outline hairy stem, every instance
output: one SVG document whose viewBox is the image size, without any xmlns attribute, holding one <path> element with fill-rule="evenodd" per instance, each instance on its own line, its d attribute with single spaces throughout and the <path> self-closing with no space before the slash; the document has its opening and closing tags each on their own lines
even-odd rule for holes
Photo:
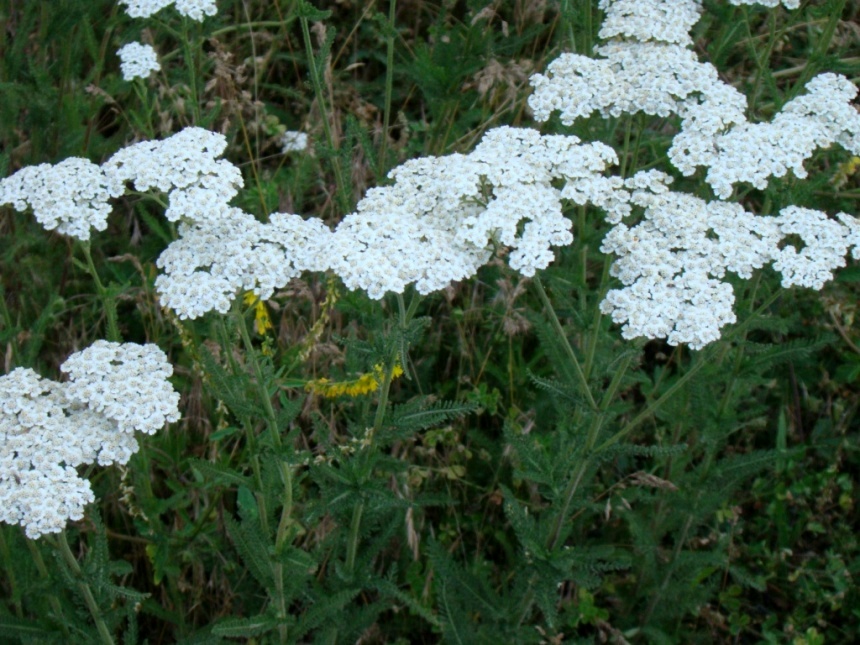
<svg viewBox="0 0 860 645">
<path fill-rule="evenodd" d="M 257 355 L 251 339 L 245 316 L 237 297 L 234 311 L 248 359 L 251 363 L 259 396 L 262 401 L 266 414 L 273 445 L 280 449 L 282 445 L 276 416 Z M 292 470 L 287 462 L 280 460 L 278 466 L 284 486 L 283 502 L 280 519 L 276 533 L 275 550 L 276 555 L 280 554 L 287 539 L 291 518 L 293 503 L 293 493 Z M 278 627 L 280 643 L 288 642 L 287 626 L 284 621 L 287 615 L 282 562 L 273 563 L 273 570 L 275 586 L 275 601 L 278 611 L 279 622 Z"/>
<path fill-rule="evenodd" d="M 100 638 L 103 643 L 113 645 L 114 640 L 104 621 L 101 611 L 93 595 L 90 587 L 83 578 L 83 573 L 68 543 L 65 531 L 61 531 L 55 543 L 62 557 L 71 571 L 73 575 L 77 580 L 77 586 L 94 621 Z"/>
<path fill-rule="evenodd" d="M 581 388 L 592 410 L 597 410 L 598 406 L 592 394 L 579 361 L 569 342 L 566 334 L 550 301 L 540 279 L 537 275 L 532 279 L 538 295 L 564 349 L 573 366 Z"/>
<path fill-rule="evenodd" d="M 394 56 L 396 0 L 389 0 L 389 12 L 387 29 L 386 56 L 385 100 L 384 105 L 382 139 L 377 172 L 378 177 L 382 176 L 387 164 L 387 155 L 393 88 Z"/>
<path fill-rule="evenodd" d="M 41 553 L 34 541 L 27 539 L 26 542 L 31 554 L 34 563 L 41 578 L 45 580 L 49 580 L 50 576 Z M 48 592 L 48 600 L 55 617 L 59 622 L 61 630 L 64 636 L 69 637 L 69 632 L 61 605 L 56 595 L 52 593 Z M 10 581 L 14 587 L 14 581 L 11 577 L 11 566 L 10 569 Z"/>
<path fill-rule="evenodd" d="M 311 80 L 319 110 L 327 144 L 331 153 L 331 161 L 337 184 L 337 192 L 339 196 L 340 206 L 344 211 L 349 209 L 349 197 L 346 193 L 347 188 L 338 156 L 335 152 L 337 148 L 332 131 L 326 106 L 326 102 L 316 57 L 314 53 L 307 18 L 301 15 L 300 22 L 307 56 L 310 68 Z"/>
<path fill-rule="evenodd" d="M 99 276 L 92 258 L 91 250 L 89 241 L 84 241 L 81 244 L 86 261 L 87 268 L 96 286 L 97 291 L 103 305 L 107 319 L 108 333 L 108 340 L 115 342 L 121 342 L 121 338 L 118 327 L 116 306 L 116 302 L 109 290 L 103 284 Z"/>
</svg>

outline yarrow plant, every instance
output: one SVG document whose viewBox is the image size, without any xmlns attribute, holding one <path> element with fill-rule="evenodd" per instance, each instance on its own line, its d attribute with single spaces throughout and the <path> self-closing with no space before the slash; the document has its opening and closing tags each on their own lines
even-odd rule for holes
<svg viewBox="0 0 860 645">
<path fill-rule="evenodd" d="M 222 135 L 191 127 L 165 140 L 137 143 L 115 154 L 100 168 L 81 159 L 22 170 L 0 183 L 0 201 L 33 208 L 39 221 L 86 240 L 89 225 L 103 229 L 108 200 L 128 181 L 139 191 L 156 189 L 168 195 L 167 219 L 181 222 L 181 238 L 167 249 L 157 263 L 166 271 L 157 282 L 163 303 L 184 318 L 227 309 L 239 290 L 252 290 L 264 299 L 303 271 L 332 269 L 351 289 L 363 288 L 374 299 L 412 285 L 425 294 L 472 276 L 499 248 L 508 248 L 510 267 L 529 277 L 554 259 L 552 248 L 572 243 L 572 222 L 563 214 L 563 201 L 599 207 L 616 227 L 601 248 L 620 257 L 611 271 L 627 286 L 609 292 L 601 308 L 623 327 L 625 337 L 665 338 L 672 344 L 684 342 L 697 349 L 719 338 L 719 329 L 734 320 L 732 288 L 723 279 L 727 270 L 744 277 L 770 261 L 784 276 L 784 284 L 820 288 L 851 249 L 857 254 L 856 219 L 841 212 L 835 221 L 812 209 L 789 208 L 777 217 L 747 213 L 724 201 L 709 202 L 670 192 L 668 175 L 647 174 L 626 179 L 606 174 L 619 161 L 613 149 L 599 142 L 584 144 L 574 136 L 544 135 L 535 130 L 504 127 L 489 131 L 472 153 L 412 160 L 391 171 L 392 185 L 372 189 L 334 230 L 294 215 L 275 214 L 264 224 L 228 204 L 243 184 L 238 168 L 220 157 L 227 143 Z M 535 91 L 528 101 L 537 120 L 546 120 L 556 110 L 567 125 L 596 111 L 605 116 L 638 113 L 681 117 L 681 126 L 668 153 L 671 162 L 686 176 L 706 166 L 706 179 L 721 201 L 730 197 L 734 186 L 743 180 L 761 189 L 769 177 L 807 176 L 802 163 L 817 149 L 837 143 L 860 155 L 860 114 L 849 104 L 858 91 L 845 77 L 826 73 L 811 80 L 804 94 L 788 102 L 770 124 L 746 121 L 746 99 L 690 50 L 689 31 L 701 12 L 700 2 L 603 0 L 605 19 L 597 59 L 565 53 L 531 79 Z M 780 246 L 788 235 L 800 236 L 806 246 L 800 253 Z M 646 220 L 630 229 L 622 220 L 641 212 Z"/>
<path fill-rule="evenodd" d="M 167 379 L 174 371 L 163 352 L 154 345 L 123 344 L 98 341 L 90 347 L 69 357 L 60 369 L 69 375 L 68 382 L 55 382 L 40 377 L 30 368 L 18 368 L 0 379 L 0 521 L 23 526 L 30 539 L 61 531 L 69 520 L 81 520 L 85 505 L 95 500 L 89 482 L 78 475 L 76 467 L 85 464 L 125 464 L 138 449 L 135 431 L 151 434 L 179 418 L 179 396 Z"/>
<path fill-rule="evenodd" d="M 708 167 L 706 179 L 720 200 L 731 197 L 734 184 L 744 181 L 763 189 L 769 177 L 783 177 L 789 169 L 800 179 L 807 175 L 802 163 L 817 149 L 838 143 L 856 155 L 860 149 L 860 114 L 849 104 L 858 91 L 846 78 L 831 73 L 818 76 L 807 85 L 807 93 L 787 103 L 771 123 L 748 124 L 746 97 L 720 80 L 713 65 L 699 62 L 688 47 L 692 42 L 670 26 L 683 24 L 688 31 L 702 10 L 699 2 L 652 2 L 601 2 L 607 16 L 599 35 L 607 41 L 597 48 L 598 59 L 565 53 L 532 79 L 535 91 L 528 101 L 537 119 L 546 120 L 556 110 L 567 125 L 596 111 L 606 116 L 641 112 L 658 116 L 679 115 L 682 124 L 668 152 L 670 161 L 685 175 L 692 175 L 698 167 Z M 625 187 L 616 189 L 617 198 L 644 209 L 645 221 L 630 229 L 609 212 L 609 222 L 619 222 L 605 240 L 601 250 L 621 256 L 611 270 L 627 287 L 610 291 L 600 308 L 623 326 L 624 337 L 666 338 L 670 344 L 687 343 L 696 350 L 719 338 L 720 328 L 734 320 L 732 287 L 718 279 L 728 270 L 749 278 L 752 270 L 773 260 L 775 269 L 784 274 L 783 285 L 821 288 L 834 269 L 844 266 L 847 251 L 858 257 L 856 219 L 841 212 L 834 221 L 819 211 L 787 207 L 777 217 L 747 213 L 731 202 L 710 202 L 669 192 L 665 175 L 651 198 Z M 782 242 L 790 235 L 799 235 L 806 247 L 799 253 Z"/>
<path fill-rule="evenodd" d="M 745 520 L 727 491 L 774 460 L 737 430 L 777 426 L 781 478 L 791 478 L 788 450 L 796 421 L 753 406 L 770 364 L 815 352 L 805 341 L 781 342 L 800 325 L 773 316 L 784 288 L 822 289 L 849 257 L 860 259 L 860 220 L 848 213 L 852 188 L 813 202 L 820 158 L 837 167 L 831 186 L 853 183 L 860 136 L 857 88 L 844 75 L 797 67 L 770 78 L 767 61 L 781 42 L 816 38 L 781 29 L 800 0 L 737 0 L 708 6 L 721 16 L 743 16 L 749 35 L 710 23 L 696 27 L 706 5 L 699 0 L 610 0 L 562 4 L 553 28 L 536 29 L 536 47 L 562 40 L 581 53 L 563 53 L 536 72 L 530 58 L 502 60 L 530 38 L 527 20 L 557 11 L 552 4 L 519 11 L 498 3 L 476 12 L 445 2 L 431 31 L 422 15 L 408 31 L 397 25 L 397 5 L 348 35 L 349 48 L 337 48 L 327 13 L 302 0 L 282 8 L 246 1 L 218 18 L 215 0 L 119 0 L 128 17 L 148 19 L 146 40 L 167 34 L 174 52 L 131 42 L 119 51 L 123 79 L 158 77 L 146 83 L 88 88 L 106 106 L 80 139 L 93 158 L 122 136 L 131 143 L 94 161 L 78 157 L 20 168 L 24 148 L 8 146 L 9 175 L 0 181 L 0 201 L 75 242 L 46 240 L 91 276 L 97 300 L 81 292 L 80 273 L 70 268 L 57 289 L 75 317 L 74 335 L 55 338 L 50 306 L 36 320 L 14 296 L 0 299 L 8 375 L 0 377 L 0 519 L 15 529 L 0 533 L 0 563 L 11 562 L 10 548 L 59 548 L 65 581 L 80 593 L 103 643 L 121 631 L 134 643 L 141 625 L 171 624 L 159 640 L 241 638 L 272 642 L 393 642 L 423 619 L 430 639 L 457 642 L 553 642 L 594 634 L 602 640 L 672 642 L 694 620 L 716 639 L 750 636 L 721 593 L 732 584 L 763 589 L 767 575 L 729 549 Z M 762 52 L 750 100 L 742 91 L 748 77 L 701 60 L 702 43 L 734 56 L 740 42 Z M 32 365 L 104 324 L 107 338 L 67 357 L 55 382 L 17 364 Z M 156 340 L 177 357 L 177 378 L 189 391 L 184 431 L 138 440 L 181 418 L 171 363 L 155 344 L 119 343 L 124 334 Z M 107 562 L 107 539 L 127 539 L 142 567 Z M 79 554 L 71 553 L 65 531 L 105 489 L 118 491 L 69 534 L 82 542 Z M 267 102 L 278 92 L 300 104 L 307 132 L 285 131 L 293 107 Z M 1 627 L 32 635 L 26 601 Z M 283 87 L 306 63 L 313 97 Z M 116 209 L 131 235 L 99 235 Z M 369 36 L 386 44 L 386 56 L 359 61 Z M 358 94 L 340 91 L 346 49 Z M 759 12 L 725 5 L 780 6 L 769 24 Z M 856 350 L 836 311 L 827 305 L 837 331 Z M 360 96 L 385 84 L 383 106 Z M 851 382 L 841 369 L 829 370 L 828 384 Z M 395 49 L 413 41 L 401 73 Z M 240 608 L 206 606 L 219 593 Z M 49 620 L 62 623 L 64 605 L 53 602 Z M 123 576 L 149 596 L 112 584 Z M 398 73 L 409 78 L 408 93 L 395 91 Z M 292 47 L 300 27 L 307 60 Z M 801 77 L 782 99 L 783 78 Z M 54 578 L 36 562 L 44 587 Z M 436 155 L 408 158 L 413 150 L 435 150 Z M 780 531 L 781 554 L 794 544 Z M 77 312 L 98 316 L 78 326 Z M 87 631 L 74 624 L 65 641 Z M 767 505 L 768 519 L 787 511 Z"/>
</svg>

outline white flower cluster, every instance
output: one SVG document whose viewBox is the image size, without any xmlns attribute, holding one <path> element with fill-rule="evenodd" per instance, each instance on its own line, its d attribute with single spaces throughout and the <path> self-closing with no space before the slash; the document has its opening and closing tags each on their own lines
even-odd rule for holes
<svg viewBox="0 0 860 645">
<path fill-rule="evenodd" d="M 180 222 L 180 236 L 157 261 L 163 271 L 156 283 L 162 303 L 186 319 L 211 311 L 226 312 L 238 290 L 252 290 L 263 299 L 305 270 L 334 270 L 350 289 L 365 289 L 373 299 L 412 286 L 425 294 L 472 275 L 502 247 L 512 268 L 529 277 L 554 260 L 554 248 L 572 243 L 571 222 L 563 213 L 563 201 L 599 207 L 614 226 L 601 248 L 618 256 L 611 272 L 626 286 L 609 292 L 601 308 L 620 324 L 626 337 L 647 336 L 699 348 L 719 337 L 721 327 L 734 320 L 734 295 L 726 271 L 744 278 L 771 261 L 785 284 L 819 288 L 845 260 L 845 253 L 860 254 L 860 221 L 842 213 L 834 220 L 815 210 L 789 207 L 776 216 L 755 216 L 736 204 L 669 191 L 670 177 L 653 169 L 626 179 L 605 174 L 618 157 L 603 143 L 583 143 L 574 136 L 542 136 L 537 130 L 502 127 L 487 132 L 472 153 L 411 160 L 390 172 L 391 185 L 371 189 L 333 232 L 318 220 L 277 213 L 264 223 L 228 204 L 243 184 L 238 168 L 219 158 L 227 144 L 223 136 L 191 127 L 165 140 L 138 143 L 118 152 L 101 167 L 89 165 L 101 191 L 86 192 L 76 184 L 34 179 L 58 166 L 17 173 L 0 184 L 0 197 L 22 209 L 31 204 L 42 222 L 52 213 L 58 229 L 71 219 L 69 203 L 96 212 L 127 181 L 140 191 L 156 189 L 168 194 L 167 219 Z M 739 181 L 763 188 L 770 176 L 806 175 L 803 164 L 816 149 L 836 143 L 860 155 L 860 114 L 850 105 L 858 90 L 845 78 L 831 73 L 816 77 L 768 123 L 748 124 L 746 97 L 720 79 L 715 67 L 697 60 L 689 33 L 701 11 L 701 0 L 600 0 L 606 15 L 596 59 L 565 53 L 531 79 L 535 91 L 529 102 L 538 121 L 558 112 L 565 125 L 596 112 L 608 116 L 639 112 L 660 116 L 678 115 L 681 125 L 669 151 L 669 159 L 685 176 L 707 167 L 706 180 L 722 200 Z M 285 151 L 307 145 L 301 133 L 287 133 Z M 641 217 L 636 225 L 623 222 L 633 214 Z"/>
<path fill-rule="evenodd" d="M 695 53 L 683 46 L 658 42 L 633 42 L 613 40 L 597 48 L 597 52 L 606 58 L 592 58 L 570 53 L 562 54 L 548 65 L 546 74 L 533 74 L 530 81 L 535 90 L 528 102 L 537 120 L 545 122 L 553 111 L 559 111 L 562 122 L 569 125 L 579 118 L 588 116 L 596 111 L 606 117 L 641 111 L 663 117 L 685 111 L 689 102 L 697 103 L 700 95 L 709 96 L 719 90 L 731 92 L 746 106 L 743 96 L 721 82 L 714 67 L 697 59 Z"/>
<path fill-rule="evenodd" d="M 475 150 L 468 155 L 455 154 L 439 158 L 422 158 L 406 162 L 389 173 L 394 185 L 371 189 L 358 205 L 356 212 L 346 216 L 336 229 L 330 250 L 331 268 L 351 289 L 364 288 L 372 298 L 380 298 L 388 291 L 400 293 L 411 283 L 421 293 L 429 293 L 472 275 L 491 257 L 494 246 L 510 247 L 509 265 L 528 277 L 554 260 L 553 247 L 572 243 L 571 221 L 563 216 L 561 200 L 569 194 L 586 194 L 608 166 L 618 160 L 613 150 L 602 144 L 581 144 L 576 137 L 542 136 L 536 130 L 502 127 L 487 132 Z M 564 190 L 554 187 L 553 180 L 567 180 Z"/>
<path fill-rule="evenodd" d="M 600 0 L 599 7 L 607 13 L 598 35 L 603 40 L 621 37 L 643 42 L 651 40 L 688 46 L 693 44 L 688 32 L 699 19 L 701 11 L 701 0 Z"/>
<path fill-rule="evenodd" d="M 307 270 L 325 270 L 331 232 L 320 219 L 305 220 L 297 215 L 275 213 L 265 225 L 240 209 L 232 208 L 225 217 L 208 222 L 180 224 L 180 239 L 170 244 L 160 256 L 156 264 L 165 271 L 155 280 L 161 304 L 174 310 L 180 318 L 196 318 L 210 311 L 227 312 L 237 290 L 252 290 L 264 300 L 271 297 L 275 289 L 283 286 L 292 278 Z"/>
<path fill-rule="evenodd" d="M 228 144 L 223 135 L 197 127 L 189 127 L 166 139 L 159 141 L 146 141 L 131 145 L 114 154 L 103 166 L 105 174 L 114 182 L 123 184 L 129 180 L 138 191 L 158 190 L 168 194 L 169 206 L 164 215 L 171 221 L 182 219 L 201 222 L 230 216 L 230 209 L 227 204 L 244 184 L 239 169 L 228 161 L 219 158 Z"/>
<path fill-rule="evenodd" d="M 0 205 L 11 204 L 16 210 L 23 211 L 30 207 L 39 223 L 48 230 L 54 230 L 81 240 L 89 240 L 92 228 L 103 231 L 107 224 L 107 217 L 111 209 L 108 199 L 122 194 L 122 184 L 105 174 L 99 166 L 83 158 L 69 158 L 55 165 L 45 164 L 26 167 L 0 181 Z"/>
<path fill-rule="evenodd" d="M 774 8 L 779 6 L 780 2 L 788 9 L 797 9 L 800 5 L 800 0 L 729 0 L 729 3 L 733 5 L 751 5 L 755 4 L 764 6 L 770 8 Z"/>
<path fill-rule="evenodd" d="M 656 116 L 680 115 L 682 124 L 669 152 L 670 161 L 686 176 L 702 165 L 708 169 L 706 180 L 721 199 L 731 196 L 733 185 L 744 180 L 762 189 L 770 176 L 782 177 L 790 169 L 798 178 L 807 176 L 802 163 L 817 149 L 836 143 L 860 155 L 860 114 L 850 105 L 858 90 L 845 77 L 827 73 L 810 80 L 805 93 L 786 104 L 770 123 L 750 124 L 746 119 L 747 98 L 720 80 L 714 67 L 698 61 L 680 29 L 688 31 L 699 15 L 698 0 L 601 0 L 607 18 L 599 35 L 608 41 L 596 49 L 598 60 L 565 53 L 531 79 L 535 92 L 529 101 L 537 120 L 546 120 L 555 111 L 565 125 L 596 111 L 607 117 L 642 111 Z M 686 343 L 697 349 L 719 338 L 720 327 L 735 320 L 733 287 L 722 280 L 727 270 L 747 279 L 752 271 L 770 262 L 783 275 L 783 285 L 820 288 L 844 262 L 847 251 L 860 256 L 860 221 L 841 212 L 835 221 L 819 211 L 795 207 L 784 208 L 778 216 L 755 216 L 736 204 L 721 201 L 707 202 L 691 195 L 668 191 L 668 176 L 652 171 L 624 180 L 604 177 L 595 192 L 604 192 L 603 204 L 595 194 L 584 196 L 586 200 L 605 209 L 614 228 L 607 234 L 601 250 L 619 256 L 611 271 L 626 287 L 609 291 L 600 308 L 623 326 L 624 337 L 667 338 L 670 344 Z M 620 222 L 635 208 L 641 209 L 643 219 L 633 227 Z M 797 2 L 785 1 L 786 8 L 796 8 Z M 791 242 L 801 240 L 800 250 Z"/>
<path fill-rule="evenodd" d="M 845 265 L 845 256 L 851 247 L 855 258 L 860 250 L 860 221 L 843 213 L 834 221 L 819 211 L 791 206 L 783 209 L 777 217 L 755 215 L 746 211 L 738 204 L 721 201 L 708 202 L 689 194 L 673 192 L 668 189 L 669 177 L 652 171 L 638 174 L 625 182 L 631 204 L 644 209 L 642 221 L 631 228 L 621 222 L 605 236 L 601 251 L 619 256 L 610 272 L 628 286 L 609 291 L 600 309 L 622 325 L 622 334 L 626 337 L 667 338 L 670 344 L 686 343 L 696 350 L 719 338 L 721 326 L 735 321 L 732 285 L 721 280 L 728 270 L 743 278 L 750 278 L 753 271 L 772 261 L 774 269 L 783 274 L 782 286 L 803 286 L 819 289 L 833 277 L 832 270 Z M 793 236 L 801 242 L 803 248 L 799 252 L 790 242 Z"/>
<path fill-rule="evenodd" d="M 136 18 L 145 18 L 150 16 L 174 3 L 178 13 L 197 21 L 203 21 L 205 16 L 211 16 L 217 13 L 216 0 L 119 0 L 121 5 L 125 5 L 128 16 Z"/>
<path fill-rule="evenodd" d="M 167 423 L 179 420 L 178 404 L 179 396 L 167 379 L 172 375 L 173 370 L 164 353 L 155 345 L 122 344 L 99 340 L 88 348 L 73 355 L 61 366 L 61 370 L 70 376 L 66 392 L 70 400 L 81 405 L 85 405 L 116 423 L 120 432 L 131 433 L 137 430 L 150 435 Z"/>
<path fill-rule="evenodd" d="M 135 42 L 131 42 L 120 48 L 117 53 L 120 59 L 120 66 L 124 80 L 129 81 L 135 78 L 146 78 L 153 72 L 160 71 L 161 68 L 158 62 L 155 50 L 149 45 Z"/>
<path fill-rule="evenodd" d="M 216 0 L 119 0 L 120 4 L 125 6 L 127 14 L 134 18 L 146 18 L 173 4 L 179 14 L 197 21 L 203 21 L 206 16 L 211 16 L 217 13 Z M 136 78 L 146 78 L 154 71 L 160 71 L 160 67 L 155 50 L 149 45 L 133 42 L 125 45 L 118 50 L 117 54 L 120 58 L 120 66 L 124 80 L 130 81 Z"/>
<path fill-rule="evenodd" d="M 855 154 L 860 154 L 860 113 L 850 105 L 857 93 L 857 88 L 843 76 L 827 73 L 813 78 L 805 87 L 807 93 L 787 102 L 770 123 L 746 123 L 740 104 L 733 107 L 733 116 L 716 124 L 708 111 L 717 101 L 707 101 L 687 114 L 669 152 L 672 163 L 686 175 L 692 174 L 698 166 L 708 167 L 706 180 L 720 198 L 731 196 L 733 184 L 745 181 L 760 189 L 766 188 L 768 177 L 783 177 L 790 169 L 798 179 L 808 176 L 802 163 L 818 149 L 838 143 Z M 724 128 L 729 120 L 732 127 Z"/>
<path fill-rule="evenodd" d="M 282 153 L 287 154 L 293 152 L 300 152 L 305 150 L 308 148 L 309 138 L 306 133 L 297 131 L 285 131 L 281 137 Z"/>
<path fill-rule="evenodd" d="M 23 526 L 28 537 L 35 539 L 45 533 L 60 532 L 69 520 L 81 520 L 85 505 L 95 500 L 89 482 L 77 475 L 76 467 L 83 464 L 125 464 L 139 447 L 134 436 L 134 428 L 152 433 L 169 421 L 178 420 L 178 395 L 166 380 L 173 371 L 164 354 L 155 346 L 99 342 L 90 348 L 71 356 L 61 368 L 72 375 L 69 383 L 59 383 L 42 378 L 29 368 L 18 368 L 0 379 L 0 521 Z"/>
<path fill-rule="evenodd" d="M 733 184 L 744 181 L 762 189 L 770 176 L 782 177 L 791 169 L 800 178 L 807 176 L 802 164 L 815 150 L 837 143 L 860 155 L 860 114 L 850 105 L 858 90 L 844 77 L 834 74 L 822 74 L 807 84 L 807 94 L 790 101 L 770 123 L 750 124 L 746 120 L 747 98 L 720 79 L 714 66 L 699 61 L 675 28 L 689 30 L 701 11 L 697 0 L 601 0 L 607 17 L 600 34 L 609 41 L 595 49 L 602 58 L 593 59 L 575 54 L 564 54 L 550 63 L 545 74 L 536 74 L 530 79 L 535 91 L 528 101 L 537 120 L 546 121 L 554 110 L 567 125 L 596 111 L 607 117 L 640 111 L 657 116 L 679 115 L 683 121 L 669 151 L 670 160 L 684 175 L 692 175 L 698 167 L 708 167 L 706 180 L 721 199 L 731 195 Z"/>
</svg>

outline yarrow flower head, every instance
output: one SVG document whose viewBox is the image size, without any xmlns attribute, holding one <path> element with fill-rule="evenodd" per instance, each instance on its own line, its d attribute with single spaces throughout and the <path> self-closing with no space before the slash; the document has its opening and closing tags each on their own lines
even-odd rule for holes
<svg viewBox="0 0 860 645">
<path fill-rule="evenodd" d="M 351 289 L 364 288 L 372 298 L 380 298 L 387 292 L 402 293 L 408 283 L 424 294 L 447 287 L 451 282 L 470 277 L 489 260 L 496 246 L 510 248 L 509 265 L 528 277 L 555 259 L 551 247 L 569 245 L 573 239 L 570 220 L 563 216 L 561 201 L 565 192 L 553 185 L 553 179 L 567 179 L 567 191 L 597 179 L 607 166 L 617 161 L 614 151 L 602 144 L 583 144 L 575 137 L 543 137 L 536 130 L 502 127 L 487 132 L 478 147 L 470 155 L 455 154 L 444 157 L 413 159 L 392 170 L 389 177 L 395 181 L 393 185 L 371 189 L 358 205 L 356 212 L 346 216 L 336 228 L 330 253 L 331 267 Z"/>
<path fill-rule="evenodd" d="M 169 206 L 165 214 L 170 221 L 182 220 L 201 221 L 227 216 L 229 209 L 228 203 L 243 185 L 243 179 L 238 168 L 226 160 L 218 159 L 228 144 L 223 135 L 197 127 L 189 127 L 166 139 L 159 141 L 146 141 L 131 145 L 114 154 L 103 166 L 105 174 L 115 183 L 131 182 L 138 191 L 156 189 L 168 194 Z"/>
<path fill-rule="evenodd" d="M 0 181 L 0 204 L 11 204 L 17 211 L 23 211 L 30 207 L 39 223 L 48 230 L 54 230 L 81 240 L 89 240 L 92 230 L 105 230 L 110 209 L 109 198 L 121 196 L 123 190 L 121 184 L 105 174 L 99 166 L 85 159 L 69 158 L 55 165 L 47 164 L 26 167 Z"/>
<path fill-rule="evenodd" d="M 120 66 L 124 80 L 130 81 L 136 78 L 146 78 L 153 72 L 160 71 L 161 67 L 157 59 L 157 55 L 154 49 L 150 45 L 134 42 L 125 45 L 117 51 L 120 61 Z"/>
<path fill-rule="evenodd" d="M 227 312 L 238 291 L 252 291 L 263 300 L 270 298 L 276 288 L 284 286 L 292 278 L 307 270 L 325 270 L 327 253 L 331 232 L 322 221 L 289 214 L 273 214 L 268 223 L 261 223 L 249 214 L 234 208 L 220 219 L 196 224 L 188 222 L 179 225 L 180 239 L 170 244 L 156 262 L 165 272 L 156 279 L 156 285 L 162 305 L 171 308 L 182 318 L 196 318 L 210 311 Z"/>
<path fill-rule="evenodd" d="M 779 6 L 780 2 L 788 9 L 797 9 L 800 5 L 800 0 L 729 0 L 729 3 L 733 5 L 754 5 L 752 4 L 761 5 L 770 8 L 774 8 Z"/>
<path fill-rule="evenodd" d="M 287 154 L 293 152 L 300 152 L 307 149 L 309 141 L 308 135 L 304 132 L 290 131 L 285 131 L 281 137 L 282 153 Z"/>
<path fill-rule="evenodd" d="M 627 38 L 642 42 L 656 41 L 687 46 L 693 44 L 688 32 L 699 19 L 701 11 L 700 0 L 600 0 L 599 8 L 606 12 L 606 16 L 599 32 L 599 37 L 603 39 L 618 38 Z"/>
<path fill-rule="evenodd" d="M 95 500 L 89 482 L 78 475 L 76 467 L 85 464 L 125 464 L 139 447 L 134 436 L 134 427 L 150 432 L 178 418 L 178 395 L 166 381 L 171 369 L 162 352 L 153 346 L 121 345 L 102 341 L 93 346 L 96 352 L 73 354 L 62 367 L 65 371 L 79 372 L 77 382 L 61 383 L 43 379 L 30 369 L 18 368 L 0 379 L 0 521 L 23 526 L 28 537 L 37 538 L 45 533 L 62 531 L 68 520 L 81 520 L 85 505 Z M 115 388 L 112 394 L 105 392 L 105 385 Z M 126 410 L 118 410 L 117 402 L 125 405 Z M 89 366 L 89 358 L 96 358 Z"/>
<path fill-rule="evenodd" d="M 217 13 L 216 0 L 120 0 L 120 4 L 125 5 L 126 11 L 130 17 L 139 18 L 149 17 L 164 8 L 174 4 L 178 13 L 197 21 L 202 21 L 207 16 L 211 16 Z"/>
<path fill-rule="evenodd" d="M 727 199 L 739 181 L 764 189 L 770 176 L 782 177 L 790 170 L 801 179 L 807 175 L 802 163 L 817 149 L 838 143 L 856 155 L 860 149 L 860 114 L 849 104 L 858 91 L 846 78 L 833 74 L 821 74 L 807 84 L 806 93 L 788 102 L 770 123 L 748 123 L 746 97 L 719 79 L 714 66 L 698 61 L 681 29 L 688 32 L 699 16 L 700 2 L 693 0 L 601 0 L 607 18 L 599 34 L 607 41 L 596 48 L 598 59 L 564 53 L 530 81 L 536 90 L 528 101 L 539 121 L 556 111 L 565 125 L 596 111 L 605 116 L 640 112 L 660 116 L 679 115 L 682 125 L 669 150 L 669 159 L 684 175 L 692 175 L 698 167 L 707 167 L 706 180 L 719 198 Z M 775 216 L 757 216 L 730 202 L 708 201 L 668 190 L 669 177 L 653 171 L 624 180 L 604 178 L 596 183 L 589 200 L 607 211 L 607 219 L 615 225 L 600 248 L 619 257 L 610 270 L 626 287 L 609 291 L 600 308 L 621 325 L 624 337 L 666 338 L 670 344 L 686 343 L 697 349 L 719 338 L 721 327 L 735 320 L 733 287 L 722 279 L 727 270 L 746 278 L 769 261 L 783 276 L 783 284 L 820 288 L 844 262 L 849 248 L 857 253 L 859 221 L 841 212 L 836 222 L 817 210 L 788 207 Z M 642 219 L 632 228 L 621 221 L 630 214 L 641 212 Z M 805 246 L 799 251 L 788 241 L 798 236 Z M 599 203 L 594 192 L 615 196 Z M 798 2 L 786 0 L 785 7 L 794 9 Z M 776 0 L 763 3 L 776 6 Z"/>
<path fill-rule="evenodd" d="M 180 415 L 178 410 L 179 396 L 167 379 L 173 372 L 173 368 L 162 351 L 155 345 L 122 344 L 99 340 L 88 348 L 73 355 L 60 367 L 70 377 L 65 393 L 71 401 L 100 413 L 115 423 L 120 431 L 130 433 L 136 430 L 148 434 L 152 434 L 169 422 L 177 421 Z"/>
</svg>

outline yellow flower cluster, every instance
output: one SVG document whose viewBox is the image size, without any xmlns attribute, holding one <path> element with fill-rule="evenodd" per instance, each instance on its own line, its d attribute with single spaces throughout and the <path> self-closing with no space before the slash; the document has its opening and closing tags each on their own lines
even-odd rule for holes
<svg viewBox="0 0 860 645">
<path fill-rule="evenodd" d="M 243 300 L 246 306 L 254 305 L 255 309 L 255 330 L 261 336 L 266 334 L 273 326 L 268 311 L 264 302 L 252 291 L 248 291 L 243 295 Z"/>
<path fill-rule="evenodd" d="M 371 393 L 377 390 L 384 379 L 384 370 L 381 363 L 373 366 L 373 371 L 360 375 L 357 379 L 346 381 L 332 381 L 326 378 L 322 378 L 310 381 L 305 384 L 305 390 L 312 393 L 328 398 L 334 398 L 342 396 L 355 397 Z M 404 371 L 400 365 L 395 365 L 392 371 L 392 380 L 402 375 Z"/>
</svg>

